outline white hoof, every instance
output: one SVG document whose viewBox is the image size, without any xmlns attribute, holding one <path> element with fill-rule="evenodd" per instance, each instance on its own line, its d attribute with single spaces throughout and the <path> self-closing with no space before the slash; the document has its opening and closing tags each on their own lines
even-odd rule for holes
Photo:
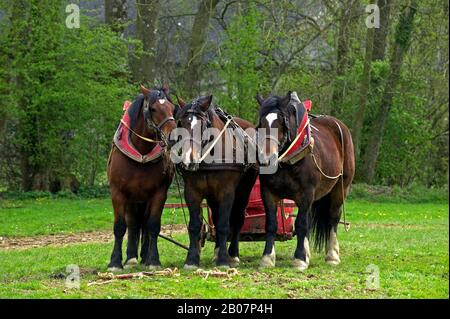
<svg viewBox="0 0 450 319">
<path fill-rule="evenodd" d="M 183 268 L 186 270 L 197 270 L 199 267 L 197 265 L 193 265 L 185 264 Z"/>
<path fill-rule="evenodd" d="M 230 264 L 234 267 L 240 264 L 240 260 L 239 257 L 230 257 L 229 260 Z"/>
<path fill-rule="evenodd" d="M 340 259 L 338 255 L 336 254 L 332 254 L 334 255 L 327 255 L 325 259 L 326 263 L 329 263 L 327 264 L 331 265 L 335 266 L 340 264 Z"/>
<path fill-rule="evenodd" d="M 309 266 L 310 265 L 306 262 L 300 259 L 294 259 L 293 263 L 293 267 L 297 270 L 301 272 L 305 271 Z"/>
<path fill-rule="evenodd" d="M 134 267 L 138 265 L 138 262 L 137 258 L 133 258 L 129 259 L 126 263 L 125 262 L 124 269 L 129 269 Z"/>
<path fill-rule="evenodd" d="M 263 268 L 270 268 L 275 267 L 276 261 L 276 257 L 275 250 L 273 247 L 271 254 L 263 256 L 261 261 L 260 263 L 260 267 Z"/>
<path fill-rule="evenodd" d="M 112 273 L 116 272 L 119 272 L 123 270 L 122 268 L 116 267 L 108 267 L 108 272 L 114 272 Z"/>
</svg>

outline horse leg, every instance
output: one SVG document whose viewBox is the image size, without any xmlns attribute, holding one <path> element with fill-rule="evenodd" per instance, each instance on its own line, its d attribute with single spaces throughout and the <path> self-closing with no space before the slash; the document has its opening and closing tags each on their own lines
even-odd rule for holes
<svg viewBox="0 0 450 319">
<path fill-rule="evenodd" d="M 148 255 L 144 265 L 151 269 L 160 268 L 161 264 L 159 258 L 159 254 L 157 244 L 158 237 L 161 229 L 161 218 L 167 196 L 167 191 L 165 190 L 157 193 L 153 195 L 148 205 L 149 213 L 147 223 L 147 228 L 149 235 L 149 246 Z"/>
<path fill-rule="evenodd" d="M 297 238 L 297 246 L 294 255 L 293 267 L 300 271 L 304 271 L 308 268 L 310 259 L 309 235 L 310 227 L 310 221 L 311 209 L 314 196 L 311 191 L 305 190 L 301 195 L 299 200 L 296 203 L 298 207 L 298 213 L 295 222 L 295 230 Z"/>
<path fill-rule="evenodd" d="M 230 262 L 233 264 L 239 264 L 239 243 L 240 233 L 245 220 L 245 210 L 247 206 L 251 192 L 255 183 L 257 176 L 257 172 L 252 170 L 248 170 L 245 174 L 243 178 L 240 182 L 237 190 L 235 194 L 235 199 L 231 213 L 230 225 L 231 227 L 231 237 L 230 244 L 228 252 L 230 257 Z"/>
<path fill-rule="evenodd" d="M 218 219 L 219 213 L 218 214 L 219 207 L 219 205 L 216 201 L 212 200 L 208 200 L 208 206 L 210 207 L 212 215 L 212 223 L 215 228 L 218 223 Z M 216 233 L 215 240 L 215 245 L 213 259 L 214 263 L 216 261 L 218 257 L 219 245 L 217 237 L 217 235 Z"/>
<path fill-rule="evenodd" d="M 218 247 L 218 256 L 216 260 L 216 266 L 222 266 L 229 267 L 229 257 L 226 246 L 230 228 L 230 216 L 235 196 L 234 191 L 228 193 L 224 195 L 219 205 L 218 215 L 218 220 L 216 228 L 216 232 Z"/>
<path fill-rule="evenodd" d="M 337 230 L 339 221 L 341 216 L 343 200 L 347 194 L 342 195 L 342 187 L 339 181 L 330 194 L 331 198 L 329 211 L 330 229 L 329 239 L 327 243 L 325 260 L 328 264 L 333 265 L 337 265 L 340 263 L 339 250 L 339 244 L 337 238 Z"/>
<path fill-rule="evenodd" d="M 195 193 L 191 190 L 185 189 L 185 199 L 186 203 L 189 208 L 189 213 L 190 217 L 188 229 L 190 242 L 189 249 L 185 263 L 184 268 L 187 269 L 194 269 L 199 267 L 200 261 L 200 250 L 199 241 L 202 223 L 201 218 L 201 212 L 202 214 L 201 205 L 202 198 L 199 194 Z"/>
<path fill-rule="evenodd" d="M 278 199 L 265 187 L 261 186 L 261 195 L 265 210 L 266 216 L 266 222 L 265 226 L 266 230 L 266 241 L 262 259 L 260 263 L 260 268 L 274 267 L 276 262 L 276 257 L 274 245 L 278 224 L 277 223 L 277 203 Z"/>
<path fill-rule="evenodd" d="M 145 264 L 146 261 L 148 257 L 148 254 L 150 242 L 150 238 L 147 225 L 148 215 L 147 207 L 148 205 L 146 203 L 145 211 L 143 215 L 142 217 L 141 215 L 141 250 L 140 254 L 141 260 L 141 264 Z"/>
<path fill-rule="evenodd" d="M 233 265 L 238 265 L 240 261 L 239 256 L 239 243 L 240 231 L 244 222 L 245 214 L 243 210 L 239 209 L 232 211 L 230 220 L 231 236 L 230 243 L 228 251 L 230 258 L 230 263 Z"/>
<path fill-rule="evenodd" d="M 115 238 L 114 245 L 110 261 L 108 268 L 109 271 L 117 271 L 122 269 L 122 246 L 123 238 L 125 234 L 127 228 L 125 219 L 127 207 L 123 199 L 113 199 L 114 215 L 114 240 Z M 120 197 L 119 195 L 115 197 Z"/>
<path fill-rule="evenodd" d="M 140 231 L 140 224 L 139 208 L 140 208 L 138 203 L 135 203 L 129 213 L 125 216 L 128 232 L 127 252 L 126 250 L 127 258 L 123 268 L 131 268 L 137 265 L 138 263 L 137 257 L 138 253 L 138 247 Z"/>
</svg>

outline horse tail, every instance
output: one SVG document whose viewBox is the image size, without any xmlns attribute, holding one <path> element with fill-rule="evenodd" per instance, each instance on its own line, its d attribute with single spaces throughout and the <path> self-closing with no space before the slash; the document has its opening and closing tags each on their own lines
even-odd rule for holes
<svg viewBox="0 0 450 319">
<path fill-rule="evenodd" d="M 322 251 L 327 245 L 330 238 L 330 233 L 332 226 L 329 213 L 331 204 L 331 194 L 327 194 L 327 195 L 318 200 L 313 203 L 312 207 L 311 226 L 311 230 L 314 247 L 315 251 Z"/>
</svg>

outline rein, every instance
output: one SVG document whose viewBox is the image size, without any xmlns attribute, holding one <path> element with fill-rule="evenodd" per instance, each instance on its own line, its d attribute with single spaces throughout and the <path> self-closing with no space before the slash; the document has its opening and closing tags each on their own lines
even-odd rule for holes
<svg viewBox="0 0 450 319">
<path fill-rule="evenodd" d="M 282 155 L 278 157 L 278 161 L 281 161 L 289 152 L 294 146 L 297 142 L 300 137 L 301 137 L 303 132 L 306 128 L 309 123 L 309 118 L 308 118 L 301 132 L 297 134 L 295 139 L 292 141 L 290 145 L 287 149 Z"/>
<path fill-rule="evenodd" d="M 203 155 L 199 160 L 200 163 L 207 157 L 210 152 L 214 147 L 217 143 L 232 121 L 232 118 L 229 118 L 225 124 L 223 128 L 218 135 L 213 141 L 206 151 L 205 151 Z"/>
<path fill-rule="evenodd" d="M 162 141 L 160 140 L 154 140 L 143 136 L 137 133 L 121 119 L 121 123 L 131 131 L 134 135 L 143 140 L 150 143 L 158 143 Z"/>
<path fill-rule="evenodd" d="M 341 171 L 338 175 L 334 176 L 330 176 L 324 173 L 322 169 L 320 167 L 317 162 L 314 154 L 311 150 L 311 155 L 313 159 L 314 163 L 316 167 L 323 176 L 329 179 L 336 179 L 340 177 L 341 179 L 341 188 L 343 203 L 342 202 L 343 207 L 342 208 L 344 220 L 343 222 L 345 231 L 348 232 L 349 230 L 349 223 L 346 222 L 345 198 L 344 193 L 344 182 L 343 178 L 344 162 L 344 141 L 342 129 L 338 122 L 336 120 L 335 123 L 338 126 L 340 134 L 341 142 L 341 148 L 343 160 Z"/>
</svg>

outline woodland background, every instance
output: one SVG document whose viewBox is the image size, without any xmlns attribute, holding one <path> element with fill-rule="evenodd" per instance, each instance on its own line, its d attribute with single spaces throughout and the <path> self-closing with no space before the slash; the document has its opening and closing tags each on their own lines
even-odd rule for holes
<svg viewBox="0 0 450 319">
<path fill-rule="evenodd" d="M 122 113 L 123 100 L 136 98 L 140 82 L 152 87 L 167 82 L 175 92 L 187 101 L 202 93 L 213 93 L 215 102 L 229 112 L 257 123 L 258 105 L 254 97 L 256 93 L 285 95 L 288 90 L 296 90 L 300 98 L 313 100 L 313 112 L 333 115 L 343 120 L 351 129 L 356 149 L 357 163 L 356 182 L 406 188 L 416 185 L 427 187 L 448 187 L 449 115 L 448 74 L 449 1 L 382 0 L 374 1 L 343 0 L 299 1 L 271 0 L 248 1 L 216 0 L 161 1 L 155 0 L 110 0 L 74 1 L 52 0 L 1 0 L 0 5 L 0 191 L 42 191 L 77 190 L 106 184 L 106 163 L 114 132 Z M 81 9 L 81 24 L 79 29 L 66 28 L 66 5 L 75 2 Z M 380 7 L 380 28 L 367 28 L 365 7 L 374 2 Z"/>
</svg>

